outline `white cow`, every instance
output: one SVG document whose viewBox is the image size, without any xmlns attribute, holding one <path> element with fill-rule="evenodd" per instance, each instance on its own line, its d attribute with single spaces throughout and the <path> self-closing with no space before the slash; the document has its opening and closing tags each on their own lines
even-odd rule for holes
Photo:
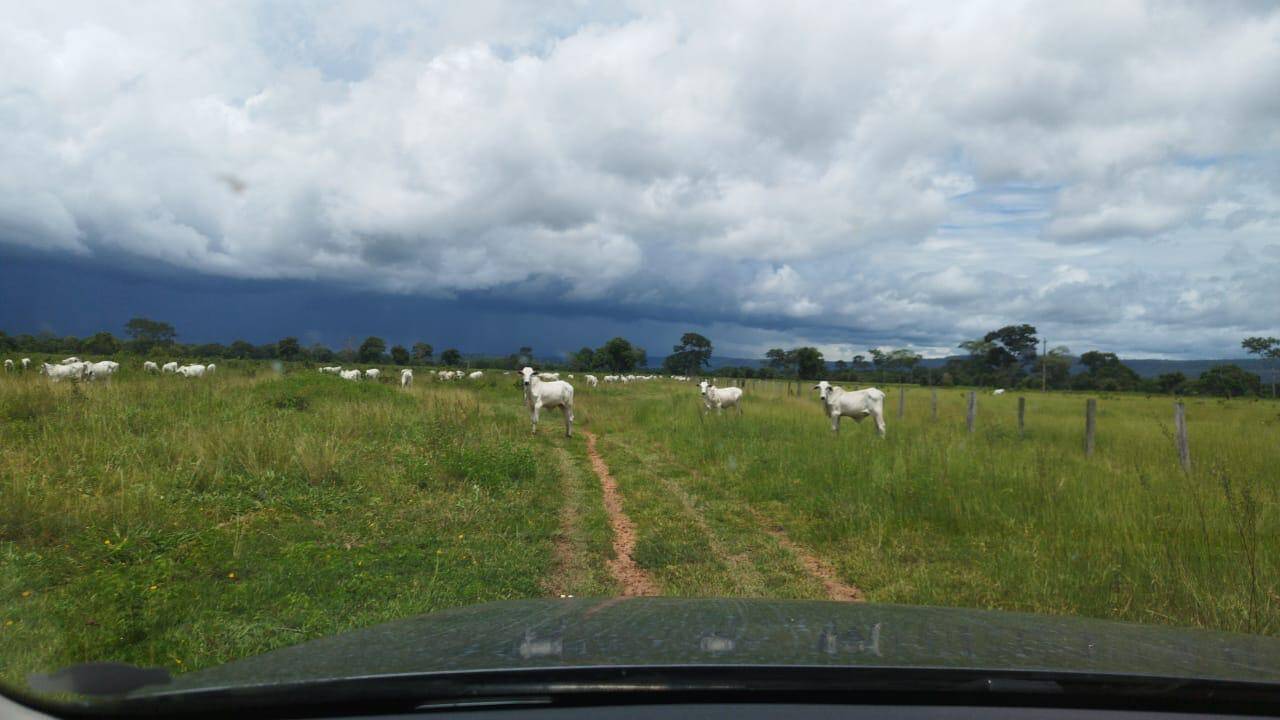
<svg viewBox="0 0 1280 720">
<path fill-rule="evenodd" d="M 144 362 L 143 367 L 144 371 L 151 374 L 157 374 L 161 371 L 157 363 L 148 360 Z"/>
<path fill-rule="evenodd" d="M 995 389 L 992 394 L 997 396 L 1002 395 L 1005 393 L 1005 389 L 1001 388 L 997 389 Z"/>
<path fill-rule="evenodd" d="M 92 380 L 105 379 L 109 379 L 119 368 L 119 363 L 112 361 L 100 361 L 93 363 L 85 363 L 87 377 Z"/>
<path fill-rule="evenodd" d="M 714 407 L 721 415 L 725 407 L 735 407 L 740 415 L 742 414 L 740 402 L 743 393 L 742 389 L 737 387 L 718 388 L 712 383 L 704 380 L 699 383 L 700 393 L 704 399 L 705 410 L 709 410 Z"/>
<path fill-rule="evenodd" d="M 177 373 L 179 366 L 177 362 L 171 361 L 163 365 L 161 369 L 162 373 L 169 374 L 173 374 Z"/>
<path fill-rule="evenodd" d="M 542 373 L 538 373 L 539 378 L 545 382 L 554 381 L 558 381 L 560 378 L 558 373 L 550 372 L 544 372 Z"/>
<path fill-rule="evenodd" d="M 15 368 L 15 365 L 12 359 L 5 359 L 4 365 L 6 372 L 13 372 Z"/>
<path fill-rule="evenodd" d="M 532 432 L 536 434 L 540 411 L 543 407 L 561 407 L 564 413 L 566 436 L 572 437 L 573 407 L 574 388 L 568 382 L 556 380 L 544 382 L 531 367 L 524 367 L 522 371 L 525 400 L 530 411 Z"/>
<path fill-rule="evenodd" d="M 830 419 L 833 432 L 839 432 L 839 425 L 841 417 L 852 417 L 857 423 L 867 417 L 872 417 L 880 436 L 885 437 L 886 428 L 884 420 L 883 405 L 885 394 L 877 388 L 870 388 L 854 391 L 849 391 L 822 381 L 812 387 L 818 391 L 823 404 L 824 412 Z"/>
<path fill-rule="evenodd" d="M 364 375 L 368 379 L 377 380 L 380 376 L 380 369 L 376 368 L 370 368 L 365 371 Z"/>
<path fill-rule="evenodd" d="M 327 366 L 319 368 L 319 372 L 328 374 L 332 374 L 336 375 L 341 372 L 342 368 L 339 366 Z"/>
<path fill-rule="evenodd" d="M 31 362 L 30 358 L 25 357 L 21 359 L 21 365 L 23 370 L 25 371 L 29 369 Z"/>
<path fill-rule="evenodd" d="M 43 363 L 40 372 L 48 376 L 52 382 L 58 382 L 63 379 L 79 380 L 83 378 L 86 371 L 86 364 L 82 363 L 78 363 L 66 365 L 54 365 L 47 363 Z"/>
<path fill-rule="evenodd" d="M 211 363 L 206 366 L 206 373 L 213 373 L 217 368 L 216 364 Z"/>
<path fill-rule="evenodd" d="M 206 371 L 205 365 L 195 364 L 183 366 L 178 368 L 176 373 L 186 378 L 199 378 L 203 377 Z"/>
<path fill-rule="evenodd" d="M 483 372 L 479 370 L 473 372 L 468 375 L 469 379 L 475 380 L 483 378 Z"/>
<path fill-rule="evenodd" d="M 354 381 L 359 381 L 361 377 L 361 371 L 357 369 L 346 370 L 340 371 L 340 377 L 345 380 Z"/>
<path fill-rule="evenodd" d="M 79 363 L 83 361 L 80 358 L 74 356 L 68 357 L 59 362 L 62 365 L 69 365 Z"/>
<path fill-rule="evenodd" d="M 406 388 L 412 386 L 414 375 L 411 369 L 406 368 L 401 371 L 400 378 L 400 384 L 402 388 Z"/>
<path fill-rule="evenodd" d="M 585 377 L 588 384 L 593 388 L 598 386 L 599 381 L 597 377 L 591 374 L 587 374 Z"/>
</svg>

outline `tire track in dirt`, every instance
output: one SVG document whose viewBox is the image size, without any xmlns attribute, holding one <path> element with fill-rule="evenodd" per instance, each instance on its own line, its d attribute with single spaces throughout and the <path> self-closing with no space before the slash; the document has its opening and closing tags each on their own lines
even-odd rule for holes
<svg viewBox="0 0 1280 720">
<path fill-rule="evenodd" d="M 587 438 L 587 453 L 593 469 L 600 480 L 603 493 L 603 501 L 613 532 L 613 546 L 615 558 L 608 562 L 610 571 L 622 587 L 622 596 L 650 596 L 658 594 L 657 585 L 649 575 L 635 563 L 633 557 L 636 541 L 635 525 L 622 509 L 621 495 L 616 482 L 596 447 L 597 439 L 595 434 L 585 430 L 581 432 Z"/>
<path fill-rule="evenodd" d="M 550 595 L 563 596 L 569 593 L 573 586 L 580 559 L 578 553 L 574 548 L 573 539 L 576 535 L 579 522 L 579 506 L 580 498 L 574 482 L 574 470 L 567 452 L 562 448 L 557 448 L 556 453 L 561 466 L 561 490 L 564 497 L 564 502 L 560 514 L 560 526 L 557 533 L 553 538 L 555 569 L 554 574 L 544 580 L 543 585 Z"/>
<path fill-rule="evenodd" d="M 784 527 L 769 521 L 753 509 L 752 512 L 765 530 L 784 548 L 798 559 L 808 573 L 822 584 L 831 600 L 849 602 L 864 602 L 865 598 L 861 590 L 857 587 L 842 581 L 834 569 L 822 559 L 814 555 L 791 539 L 786 533 Z"/>
<path fill-rule="evenodd" d="M 712 555 L 722 562 L 730 572 L 736 587 L 749 595 L 761 596 L 765 595 L 765 582 L 749 558 L 743 554 L 731 554 L 712 529 L 702 513 L 696 506 L 692 497 L 681 484 L 671 478 L 654 472 L 654 477 L 663 488 L 680 503 L 686 515 L 707 539 Z"/>
</svg>

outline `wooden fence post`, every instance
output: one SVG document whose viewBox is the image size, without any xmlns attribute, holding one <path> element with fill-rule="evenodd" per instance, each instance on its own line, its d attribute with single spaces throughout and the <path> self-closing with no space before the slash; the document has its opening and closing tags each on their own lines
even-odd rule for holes
<svg viewBox="0 0 1280 720">
<path fill-rule="evenodd" d="M 898 419 L 900 420 L 904 418 L 905 410 L 905 387 L 899 386 L 898 409 Z"/>
<path fill-rule="evenodd" d="M 1018 428 L 1020 436 L 1024 433 L 1025 421 L 1025 397 L 1018 397 Z"/>
<path fill-rule="evenodd" d="M 931 392 L 931 412 L 932 420 L 936 421 L 938 414 L 938 402 L 937 389 L 932 387 Z"/>
<path fill-rule="evenodd" d="M 1092 457 L 1095 445 L 1096 415 L 1097 402 L 1096 399 L 1091 398 L 1087 400 L 1086 407 L 1085 442 L 1085 451 L 1086 457 Z"/>
<path fill-rule="evenodd" d="M 970 391 L 968 395 L 967 412 L 967 428 L 970 433 L 974 432 L 976 416 L 976 391 Z"/>
<path fill-rule="evenodd" d="M 1190 472 L 1191 464 L 1185 416 L 1185 407 L 1183 402 L 1175 402 L 1175 408 L 1174 417 L 1177 447 L 1180 464 L 1185 472 Z"/>
</svg>

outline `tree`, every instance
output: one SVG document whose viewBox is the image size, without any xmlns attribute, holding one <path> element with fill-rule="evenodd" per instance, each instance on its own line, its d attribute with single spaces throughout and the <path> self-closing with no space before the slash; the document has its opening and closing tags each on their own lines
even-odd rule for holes
<svg viewBox="0 0 1280 720">
<path fill-rule="evenodd" d="M 381 362 L 386 350 L 386 344 L 383 339 L 375 336 L 371 336 L 366 338 L 359 348 L 357 356 L 360 362 L 370 363 Z"/>
<path fill-rule="evenodd" d="M 333 362 L 337 356 L 330 348 L 320 343 L 315 343 L 309 348 L 308 352 L 312 360 L 319 362 Z"/>
<path fill-rule="evenodd" d="M 531 346 L 521 346 L 516 355 L 516 363 L 521 366 L 529 365 L 533 365 L 533 350 Z"/>
<path fill-rule="evenodd" d="M 1070 378 L 1070 369 L 1073 363 L 1069 348 L 1065 346 L 1056 346 L 1048 351 L 1045 355 L 1038 358 L 1033 370 L 1044 379 L 1044 385 L 1055 388 L 1064 388 L 1068 386 Z"/>
<path fill-rule="evenodd" d="M 585 371 L 594 369 L 595 352 L 592 348 L 584 346 L 570 356 L 570 365 L 574 370 Z"/>
<path fill-rule="evenodd" d="M 1280 365 L 1280 339 L 1273 337 L 1247 337 L 1242 342 L 1242 346 L 1248 353 L 1256 355 L 1262 359 L 1270 361 L 1269 365 L 1271 385 L 1271 394 L 1274 399 L 1277 395 L 1277 381 L 1278 365 Z"/>
<path fill-rule="evenodd" d="M 449 348 L 442 352 L 440 359 L 441 363 L 446 366 L 456 366 L 460 364 L 462 358 L 461 354 L 457 349 Z"/>
<path fill-rule="evenodd" d="M 276 343 L 276 354 L 280 359 L 288 361 L 295 360 L 303 353 L 297 337 L 285 337 Z"/>
<path fill-rule="evenodd" d="M 1090 351 L 1081 355 L 1080 361 L 1088 370 L 1071 382 L 1074 389 L 1131 390 L 1140 385 L 1141 379 L 1133 370 L 1122 363 L 1115 353 L 1095 351 Z"/>
<path fill-rule="evenodd" d="M 884 358 L 884 362 L 889 368 L 902 372 L 909 372 L 923 359 L 922 356 L 909 349 L 904 348 L 890 351 Z"/>
<path fill-rule="evenodd" d="M 769 367 L 781 374 L 785 374 L 789 370 L 790 362 L 787 352 L 780 348 L 772 348 L 766 352 L 765 357 Z"/>
<path fill-rule="evenodd" d="M 1215 395 L 1220 395 L 1228 397 L 1236 397 L 1248 394 L 1261 395 L 1261 378 L 1256 374 L 1248 372 L 1234 364 L 1224 364 L 1215 366 L 1201 374 L 1196 384 L 1200 391 Z"/>
<path fill-rule="evenodd" d="M 1160 374 L 1155 380 L 1154 383 L 1159 392 L 1173 394 L 1178 393 L 1187 384 L 1187 378 L 1183 373 L 1178 372 Z"/>
<path fill-rule="evenodd" d="M 837 372 L 843 374 L 848 368 L 848 364 L 844 359 L 840 359 L 834 362 L 834 367 Z"/>
<path fill-rule="evenodd" d="M 253 352 L 253 345 L 244 340 L 234 340 L 229 347 L 229 353 L 233 358 L 244 359 L 249 358 Z"/>
<path fill-rule="evenodd" d="M 664 361 L 664 366 L 672 373 L 692 376 L 698 374 L 702 368 L 709 366 L 709 362 L 712 355 L 712 343 L 705 337 L 697 333 L 690 332 L 682 335 L 679 345 L 673 346 L 673 353 Z"/>
<path fill-rule="evenodd" d="M 432 345 L 424 342 L 417 342 L 412 347 L 412 353 L 415 361 L 425 364 L 429 364 L 432 359 L 434 349 Z"/>
<path fill-rule="evenodd" d="M 797 375 L 800 379 L 811 380 L 819 379 L 825 369 L 822 353 L 815 348 L 806 346 L 794 349 L 794 353 Z"/>
<path fill-rule="evenodd" d="M 633 370 L 644 361 L 644 349 L 635 347 L 623 337 L 614 337 L 595 352 L 597 366 L 615 373 L 625 373 Z"/>
<path fill-rule="evenodd" d="M 120 351 L 121 344 L 110 332 L 99 332 L 86 340 L 81 346 L 85 352 L 97 355 L 113 355 Z"/>
<path fill-rule="evenodd" d="M 144 353 L 157 345 L 168 345 L 173 343 L 176 337 L 175 329 L 171 324 L 142 317 L 134 317 L 125 324 L 126 333 L 132 339 L 134 347 L 140 352 Z"/>
<path fill-rule="evenodd" d="M 401 345 L 396 345 L 391 348 L 390 353 L 392 362 L 397 365 L 405 365 L 409 364 L 411 357 L 409 351 Z"/>
</svg>

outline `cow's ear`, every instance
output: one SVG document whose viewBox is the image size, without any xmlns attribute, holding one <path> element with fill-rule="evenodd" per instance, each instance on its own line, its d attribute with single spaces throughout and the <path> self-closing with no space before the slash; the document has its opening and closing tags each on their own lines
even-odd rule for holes
<svg viewBox="0 0 1280 720">
<path fill-rule="evenodd" d="M 812 389 L 820 389 L 820 385 L 814 384 L 816 385 L 812 386 Z"/>
</svg>

